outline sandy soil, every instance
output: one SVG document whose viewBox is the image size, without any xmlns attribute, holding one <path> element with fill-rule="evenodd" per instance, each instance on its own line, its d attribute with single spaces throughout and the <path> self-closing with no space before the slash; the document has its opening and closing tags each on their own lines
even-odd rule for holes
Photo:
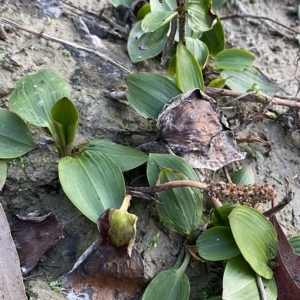
<svg viewBox="0 0 300 300">
<path fill-rule="evenodd" d="M 98 57 L 80 50 L 35 36 L 20 30 L 14 30 L 7 33 L 7 41 L 0 40 L 0 56 L 6 53 L 6 58 L 0 61 L 0 102 L 2 108 L 7 108 L 8 95 L 22 75 L 45 68 L 50 68 L 68 81 L 71 87 L 73 101 L 79 110 L 81 120 L 76 143 L 103 137 L 127 145 L 136 146 L 148 141 L 149 137 L 127 135 L 119 132 L 126 130 L 147 130 L 153 127 L 153 121 L 141 118 L 131 107 L 105 97 L 102 90 L 123 89 L 125 75 L 118 68 L 106 63 Z M 59 184 L 57 173 L 57 165 L 58 159 L 54 145 L 51 141 L 45 142 L 46 133 L 43 129 L 32 128 L 37 148 L 20 159 L 10 160 L 7 183 L 0 197 L 0 201 L 7 211 L 24 215 L 37 210 L 43 215 L 52 211 L 59 219 L 65 219 L 73 216 L 78 212 L 64 194 Z M 278 84 L 279 90 L 278 94 L 284 96 L 295 96 L 298 89 L 298 82 L 295 76 L 297 54 L 299 46 L 292 33 L 281 27 L 272 24 L 278 31 L 274 32 L 270 25 L 257 19 L 236 19 L 223 21 L 226 33 L 228 47 L 243 48 L 256 54 L 256 65 L 272 80 Z M 239 133 L 239 137 L 244 137 L 251 132 L 263 132 L 273 144 L 272 151 L 264 156 L 264 162 L 260 163 L 250 158 L 241 164 L 252 164 L 258 183 L 274 184 L 278 193 L 278 201 L 285 196 L 283 177 L 288 177 L 296 198 L 280 214 L 278 218 L 288 237 L 299 234 L 300 210 L 298 202 L 300 190 L 298 167 L 300 163 L 299 152 L 299 133 L 296 129 L 287 133 L 278 122 L 264 120 L 251 124 L 247 129 Z M 71 269 L 76 260 L 97 236 L 97 227 L 82 215 L 66 226 L 64 233 L 65 237 L 60 243 L 45 253 L 43 263 L 32 271 L 29 279 L 25 281 L 32 299 L 51 299 L 48 293 L 45 297 L 43 291 L 47 290 L 52 299 L 63 298 L 35 278 L 48 282 L 58 278 Z M 139 216 L 137 242 L 136 247 L 143 255 L 147 277 L 153 277 L 156 273 L 173 265 L 183 242 L 182 238 L 176 234 L 167 232 L 160 223 L 152 207 L 144 201 L 135 200 L 130 210 Z M 90 42 L 82 38 L 74 26 L 70 16 L 64 14 L 60 18 L 48 20 L 41 10 L 42 3 L 38 1 L 20 0 L 0 1 L 0 16 L 18 23 L 24 27 L 88 47 L 95 47 Z M 300 27 L 296 14 L 287 14 L 283 9 L 287 4 L 297 6 L 297 1 L 243 1 L 229 1 L 219 14 L 219 16 L 239 12 L 271 17 L 300 32 Z M 102 44 L 100 51 L 131 71 L 151 71 L 164 73 L 156 59 L 134 65 L 130 61 L 126 49 L 126 41 L 112 35 L 113 28 L 103 21 L 99 21 L 101 28 L 96 30 L 100 35 Z M 192 262 L 187 271 L 191 279 L 191 299 L 204 299 L 205 294 L 212 295 L 219 293 L 221 281 L 220 267 L 216 265 L 208 274 L 205 265 Z M 96 0 L 88 0 L 84 6 L 81 1 L 73 0 L 72 4 L 96 13 L 102 9 L 103 3 Z M 149 248 L 152 238 L 160 231 L 158 248 Z M 243 105 L 246 110 L 251 111 L 259 109 L 259 105 Z M 138 174 L 133 172 L 126 175 L 128 182 Z M 285 112 L 285 108 L 273 106 L 274 110 L 280 113 Z M 70 7 L 64 5 L 64 12 L 71 14 Z M 261 153 L 266 152 L 261 148 L 257 148 Z"/>
</svg>

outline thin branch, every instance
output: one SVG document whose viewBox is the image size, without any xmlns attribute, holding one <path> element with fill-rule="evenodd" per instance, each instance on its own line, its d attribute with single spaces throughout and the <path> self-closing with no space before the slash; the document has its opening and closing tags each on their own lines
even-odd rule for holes
<svg viewBox="0 0 300 300">
<path fill-rule="evenodd" d="M 258 93 L 254 93 L 256 94 L 250 94 L 246 95 L 246 97 L 242 98 L 246 101 L 251 102 L 257 102 L 262 104 L 266 104 L 266 102 L 271 101 L 273 104 L 283 106 L 291 107 L 296 108 L 300 108 L 300 99 L 296 99 L 296 101 L 282 99 L 277 97 L 272 98 L 267 96 L 261 95 Z M 208 96 L 213 97 L 222 97 L 226 96 L 231 97 L 238 97 L 244 94 L 230 90 L 209 87 L 205 87 L 205 92 Z"/>
<path fill-rule="evenodd" d="M 296 34 L 300 34 L 300 32 L 297 31 L 279 22 L 267 17 L 261 16 L 257 16 L 249 14 L 239 13 L 241 14 L 236 13 L 238 14 L 233 14 L 221 17 L 220 16 L 220 20 L 226 20 L 236 18 L 251 18 L 255 19 L 266 20 L 274 23 Z"/>
<path fill-rule="evenodd" d="M 262 279 L 260 275 L 256 274 L 256 281 L 260 296 L 260 300 L 267 300 L 265 289 L 265 287 L 264 287 Z"/>
<path fill-rule="evenodd" d="M 76 49 L 84 51 L 88 53 L 95 54 L 93 55 L 97 56 L 107 63 L 112 65 L 127 74 L 129 74 L 132 72 L 127 69 L 108 57 L 101 53 L 97 51 L 92 50 L 92 49 L 81 46 L 77 44 L 53 37 L 43 33 L 44 32 L 37 32 L 33 30 L 24 27 L 16 23 L 5 18 L 1 17 L 0 19 L 4 21 L 17 28 L 42 38 L 60 43 L 66 45 L 70 46 Z"/>
</svg>

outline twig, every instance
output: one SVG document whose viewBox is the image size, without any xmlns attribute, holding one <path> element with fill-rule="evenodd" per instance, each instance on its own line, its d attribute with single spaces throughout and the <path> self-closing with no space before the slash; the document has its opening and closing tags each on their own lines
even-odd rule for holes
<svg viewBox="0 0 300 300">
<path fill-rule="evenodd" d="M 243 98 L 245 101 L 252 102 L 256 102 L 264 104 L 268 101 L 271 101 L 276 105 L 291 107 L 296 108 L 300 108 L 300 99 L 296 99 L 296 101 L 294 101 L 283 99 L 276 97 L 272 98 L 267 96 L 261 95 L 258 93 L 254 93 L 256 94 L 250 94 Z M 208 96 L 215 97 L 222 97 L 226 96 L 231 97 L 237 97 L 241 95 L 244 95 L 244 93 L 241 93 L 230 90 L 209 87 L 205 87 L 205 91 Z"/>
<path fill-rule="evenodd" d="M 120 70 L 127 74 L 129 74 L 132 72 L 127 69 L 108 57 L 101 53 L 97 51 L 92 50 L 92 49 L 81 46 L 77 44 L 73 43 L 60 39 L 47 35 L 41 32 L 37 32 L 30 29 L 24 27 L 16 23 L 5 18 L 1 17 L 0 19 L 8 23 L 17 28 L 30 33 L 34 35 L 45 39 L 50 40 L 66 45 L 70 46 L 76 49 L 84 51 L 88 53 L 94 54 L 94 55 L 99 57 L 105 62 L 114 66 Z"/>
<path fill-rule="evenodd" d="M 266 20 L 274 23 L 296 34 L 300 34 L 300 32 L 297 31 L 279 22 L 267 17 L 261 16 L 257 16 L 249 14 L 239 13 L 241 14 L 236 13 L 238 14 L 233 14 L 221 17 L 220 16 L 220 20 L 226 20 L 236 18 L 251 18 L 255 19 Z"/>
<path fill-rule="evenodd" d="M 261 276 L 256 273 L 256 281 L 260 296 L 260 300 L 267 300 L 265 289 L 263 284 Z"/>
</svg>

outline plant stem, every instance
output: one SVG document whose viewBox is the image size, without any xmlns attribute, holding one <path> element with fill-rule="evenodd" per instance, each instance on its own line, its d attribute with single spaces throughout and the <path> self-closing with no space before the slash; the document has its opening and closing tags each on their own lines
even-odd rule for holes
<svg viewBox="0 0 300 300">
<path fill-rule="evenodd" d="M 185 44 L 186 30 L 186 10 L 182 9 L 185 3 L 185 0 L 177 0 L 178 13 L 179 23 L 179 41 Z"/>
<path fill-rule="evenodd" d="M 119 210 L 123 211 L 127 211 L 129 207 L 130 203 L 130 201 L 132 197 L 131 195 L 126 195 L 121 206 Z"/>
<path fill-rule="evenodd" d="M 261 276 L 257 274 L 256 275 L 256 279 L 258 290 L 259 290 L 260 300 L 267 300 L 267 299 L 264 286 L 262 280 Z"/>
<path fill-rule="evenodd" d="M 182 264 L 180 267 L 177 271 L 181 273 L 183 273 L 187 267 L 190 260 L 190 254 L 187 250 L 186 253 L 186 255 Z"/>
</svg>

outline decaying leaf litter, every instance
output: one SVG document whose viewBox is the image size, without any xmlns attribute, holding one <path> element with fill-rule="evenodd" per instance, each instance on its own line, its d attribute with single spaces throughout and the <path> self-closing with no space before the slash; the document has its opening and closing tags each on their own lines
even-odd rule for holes
<svg viewBox="0 0 300 300">
<path fill-rule="evenodd" d="M 115 133 L 116 131 L 153 129 L 153 124 L 138 117 L 134 111 L 122 104 L 114 102 L 102 96 L 101 89 L 114 89 L 120 85 L 125 75 L 97 58 L 71 48 L 66 49 L 61 45 L 35 37 L 31 38 L 24 33 L 8 33 L 8 42 L 1 42 L 1 51 L 9 53 L 17 63 L 9 65 L 10 70 L 5 69 L 7 63 L 2 65 L 3 85 L 0 89 L 4 91 L 3 106 L 5 107 L 5 93 L 14 87 L 14 81 L 28 71 L 32 72 L 47 66 L 69 80 L 72 85 L 72 98 L 80 110 L 82 121 L 79 139 L 86 140 L 86 136 L 93 137 L 100 134 L 112 140 L 135 146 L 147 141 L 148 138 Z M 10 162 L 9 178 L 0 200 L 6 209 L 24 215 L 38 208 L 42 215 L 51 211 L 58 217 L 72 216 L 77 213 L 60 190 L 54 165 L 56 158 L 53 144 L 45 136 L 45 132 L 36 130 L 35 134 L 39 147 L 21 160 L 17 159 Z M 252 162 L 258 182 L 267 182 L 275 185 L 280 200 L 285 193 L 283 181 L 284 176 L 288 176 L 292 188 L 296 193 L 294 202 L 283 211 L 279 218 L 287 234 L 293 235 L 298 233 L 299 209 L 295 203 L 297 199 L 298 175 L 296 166 L 299 162 L 297 151 L 297 121 L 287 117 L 288 136 L 280 125 L 272 121 L 264 120 L 258 124 L 252 123 L 248 128 L 248 132 L 263 132 L 273 144 L 272 150 L 262 163 Z M 294 78 L 295 67 L 294 62 L 297 57 L 297 44 L 285 37 L 272 36 L 273 32 L 265 25 L 261 26 L 259 22 L 251 22 L 237 19 L 224 24 L 230 24 L 238 30 L 227 29 L 227 41 L 233 46 L 247 49 L 257 55 L 257 64 L 271 79 L 278 80 L 281 94 L 291 96 L 295 95 L 299 83 Z M 76 222 L 79 228 L 71 227 L 65 231 L 65 239 L 46 254 L 46 262 L 31 273 L 46 274 L 55 278 L 70 270 L 76 259 L 91 243 L 97 234 L 93 225 L 80 216 Z M 177 236 L 171 233 L 171 242 L 153 215 L 150 207 L 147 220 L 141 220 L 137 246 L 140 252 L 144 251 L 144 262 L 150 277 L 175 261 L 174 244 L 181 243 Z M 43 31 L 66 40 L 82 43 L 79 34 L 74 30 L 70 21 L 66 18 L 52 19 L 53 24 L 45 24 L 45 18 L 37 8 L 29 4 L 16 1 L 15 7 L 3 6 L 8 10 L 1 12 L 3 16 L 15 21 L 24 18 L 23 26 L 34 29 L 39 32 Z M 113 40 L 103 40 L 110 56 L 121 65 L 133 71 L 138 70 L 143 71 L 155 68 L 156 62 L 152 61 L 132 66 L 126 55 L 125 43 L 117 39 Z M 295 24 L 296 17 L 282 13 L 281 4 L 276 5 L 257 3 L 248 4 L 241 1 L 237 3 L 249 11 L 256 12 L 259 5 L 261 11 L 270 14 L 271 9 L 282 18 L 285 24 Z M 159 231 L 163 231 L 157 248 L 148 250 L 145 245 L 150 245 L 153 236 Z M 137 203 L 131 208 L 138 211 L 149 204 L 145 203 Z M 209 273 L 207 286 L 211 286 L 216 277 Z M 28 19 L 29 13 L 33 16 L 39 15 L 35 23 Z M 93 11 L 99 6 L 91 4 L 90 10 Z M 256 107 L 246 107 L 251 113 Z M 72 249 L 72 253 L 68 253 L 66 249 Z M 60 261 L 69 263 L 63 266 Z M 59 266 L 58 270 L 53 268 Z"/>
</svg>

